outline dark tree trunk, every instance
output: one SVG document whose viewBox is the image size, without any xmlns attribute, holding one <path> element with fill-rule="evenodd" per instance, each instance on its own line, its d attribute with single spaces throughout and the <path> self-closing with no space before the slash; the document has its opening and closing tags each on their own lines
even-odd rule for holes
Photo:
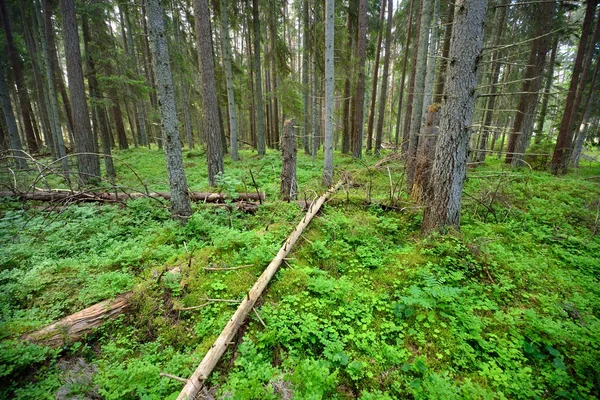
<svg viewBox="0 0 600 400">
<path fill-rule="evenodd" d="M 255 101 L 257 129 L 257 146 L 258 154 L 261 156 L 265 155 L 265 132 L 264 111 L 262 87 L 260 51 L 261 34 L 260 31 L 260 20 L 258 0 L 252 0 L 253 5 L 252 9 L 253 17 L 254 43 L 254 67 L 256 79 L 255 82 Z"/>
<path fill-rule="evenodd" d="M 79 176 L 83 183 L 93 182 L 100 177 L 100 168 L 98 155 L 94 153 L 96 149 L 91 130 L 90 121 L 87 104 L 81 61 L 81 56 L 74 0 L 60 0 L 62 14 L 63 28 L 69 87 L 72 102 L 73 124 L 76 143 Z"/>
<path fill-rule="evenodd" d="M 28 149 L 32 153 L 37 153 L 39 150 L 34 131 L 34 126 L 35 122 L 23 74 L 22 67 L 22 62 L 14 43 L 11 24 L 6 4 L 6 0 L 0 0 L 0 11 L 7 47 L 8 58 L 9 58 L 17 91 L 21 112 L 22 119 L 24 126 L 24 131 Z"/>
<path fill-rule="evenodd" d="M 578 86 L 581 80 L 582 71 L 585 67 L 583 62 L 587 47 L 589 32 L 594 20 L 597 0 L 588 0 L 586 8 L 586 12 L 583 23 L 582 32 L 574 65 L 568 94 L 565 102 L 565 106 L 557 141 L 550 167 L 551 172 L 556 175 L 567 173 L 570 156 L 571 148 L 573 139 L 575 116 L 579 107 L 577 96 L 578 90 Z"/>
<path fill-rule="evenodd" d="M 221 129 L 221 122 L 219 116 L 219 108 L 216 89 L 211 30 L 210 25 L 210 11 L 207 0 L 194 0 L 195 26 L 198 48 L 199 63 L 200 67 L 202 86 L 202 99 L 204 118 L 204 128 L 207 144 L 208 178 L 210 186 L 214 186 L 216 183 L 215 177 L 224 171 L 223 162 L 223 150 L 220 131 Z"/>
<path fill-rule="evenodd" d="M 435 153 L 435 148 L 439 130 L 440 114 L 439 109 L 441 108 L 437 102 L 429 107 L 424 132 L 420 141 L 417 156 L 414 181 L 411 190 L 411 198 L 419 204 L 428 204 L 432 199 L 431 170 Z"/>
<path fill-rule="evenodd" d="M 17 169 L 27 169 L 26 155 L 23 151 L 12 106 L 11 103 L 4 74 L 5 68 L 1 63 L 0 66 L 0 101 L 8 133 L 8 144 L 10 147 Z"/>
<path fill-rule="evenodd" d="M 296 166 L 296 135 L 295 120 L 292 119 L 285 122 L 284 127 L 282 141 L 282 167 L 281 176 L 280 195 L 281 199 L 286 201 L 295 200 L 297 195 Z"/>
<path fill-rule="evenodd" d="M 548 70 L 546 76 L 544 91 L 542 95 L 542 101 L 539 112 L 534 133 L 534 140 L 536 144 L 540 144 L 543 138 L 544 126 L 547 114 L 550 97 L 550 93 L 554 80 L 554 74 L 560 34 L 554 34 L 550 60 L 548 64 Z"/>
<path fill-rule="evenodd" d="M 477 69 L 482 49 L 487 0 L 465 0 L 457 5 L 450 49 L 446 85 L 447 92 L 454 94 L 447 97 L 441 108 L 440 135 L 437 141 L 431 179 L 433 187 L 433 199 L 425 206 L 422 229 L 425 233 L 446 226 L 453 226 L 459 229 L 462 193 L 466 173 L 468 144 L 476 97 L 477 77 Z"/>
<path fill-rule="evenodd" d="M 364 125 L 364 102 L 365 80 L 366 45 L 366 28 L 367 23 L 366 18 L 367 7 L 366 0 L 359 0 L 358 19 L 358 32 L 357 49 L 358 65 L 355 104 L 354 111 L 353 141 L 352 145 L 354 158 L 362 158 L 362 146 L 363 140 L 362 136 Z"/>
<path fill-rule="evenodd" d="M 303 1 L 303 39 L 302 62 L 302 75 L 303 107 L 303 144 L 305 155 L 310 155 L 309 138 L 309 127 L 310 123 L 309 110 L 309 53 L 308 49 L 309 35 L 309 23 L 308 0 Z"/>
<path fill-rule="evenodd" d="M 392 0 L 389 0 L 386 34 L 385 50 L 384 67 L 382 79 L 382 84 L 379 108 L 378 121 L 376 133 L 375 154 L 379 155 L 381 150 L 385 109 L 387 97 L 388 82 L 391 46 L 391 37 L 393 10 L 393 4 Z"/>
<path fill-rule="evenodd" d="M 454 18 L 455 6 L 454 1 L 448 1 L 448 6 L 447 15 L 445 23 L 444 42 L 443 41 L 442 57 L 440 60 L 440 65 L 436 87 L 434 101 L 436 103 L 441 104 L 444 93 L 444 84 L 445 84 L 449 50 L 450 48 L 450 43 Z"/>
<path fill-rule="evenodd" d="M 373 81 L 371 95 L 370 110 L 368 118 L 367 139 L 366 152 L 370 153 L 372 149 L 372 138 L 374 127 L 375 108 L 377 96 L 378 76 L 382 40 L 383 34 L 383 27 L 385 19 L 385 14 L 386 0 L 382 0 L 381 2 L 379 23 L 377 41 L 375 59 L 375 64 L 373 74 Z M 383 86 L 385 86 L 386 82 L 383 82 Z"/>
<path fill-rule="evenodd" d="M 183 221 L 192 213 L 183 163 L 181 145 L 177 119 L 173 80 L 170 64 L 162 9 L 158 0 L 146 0 L 146 7 L 154 68 L 156 74 L 158 101 L 161 114 L 161 121 L 164 144 L 164 149 L 167 162 L 167 170 L 171 193 L 171 211 L 173 218 Z"/>
</svg>

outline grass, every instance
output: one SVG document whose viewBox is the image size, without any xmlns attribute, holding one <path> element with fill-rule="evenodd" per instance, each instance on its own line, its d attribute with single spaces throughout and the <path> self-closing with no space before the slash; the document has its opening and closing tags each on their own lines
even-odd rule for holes
<svg viewBox="0 0 600 400">
<path fill-rule="evenodd" d="M 424 238 L 419 234 L 422 211 L 407 200 L 406 194 L 395 189 L 394 210 L 385 210 L 380 204 L 390 205 L 390 187 L 403 188 L 402 166 L 395 162 L 373 169 L 379 159 L 368 155 L 360 162 L 336 153 L 336 173 L 349 172 L 354 183 L 324 207 L 293 250 L 290 261 L 277 274 L 257 309 L 266 326 L 251 314 L 234 356 L 230 349 L 208 381 L 217 397 L 240 399 L 295 398 L 383 399 L 498 398 L 597 398 L 600 394 L 600 292 L 598 278 L 600 240 L 596 234 L 600 189 L 592 177 L 599 175 L 600 167 L 591 163 L 560 179 L 539 171 L 510 171 L 492 157 L 487 164 L 469 172 L 464 195 L 461 231 Z M 197 204 L 192 218 L 184 228 L 170 220 L 167 208 L 148 198 L 129 202 L 126 208 L 100 205 L 73 205 L 61 213 L 45 213 L 29 205 L 3 200 L 0 223 L 0 396 L 4 398 L 50 398 L 60 388 L 74 394 L 99 395 L 106 399 L 175 398 L 182 384 L 158 375 L 162 372 L 188 377 L 236 309 L 233 303 L 213 302 L 204 307 L 187 311 L 176 310 L 205 303 L 205 298 L 241 299 L 303 214 L 298 205 L 277 202 L 280 161 L 275 151 L 261 159 L 244 150 L 240 162 L 226 161 L 221 191 L 252 191 L 250 169 L 268 201 L 253 216 Z M 61 353 L 18 341 L 22 334 L 129 289 L 135 291 L 131 312 L 107 323 L 86 340 L 68 345 Z M 135 189 L 168 190 L 163 154 L 158 150 L 132 149 L 115 155 L 134 168 L 144 184 L 122 163 L 117 163 L 118 184 Z M 323 191 L 320 182 L 323 161 L 298 154 L 299 197 L 311 199 Z M 198 152 L 183 153 L 189 187 L 195 191 L 208 191 L 204 156 Z M 60 360 L 82 358 L 97 369 L 91 380 L 68 379 Z M 223 272 L 207 271 L 204 267 L 252 265 L 248 268 Z M 182 268 L 179 275 L 159 274 L 175 266 Z M 31 177 L 17 176 L 23 184 Z"/>
</svg>

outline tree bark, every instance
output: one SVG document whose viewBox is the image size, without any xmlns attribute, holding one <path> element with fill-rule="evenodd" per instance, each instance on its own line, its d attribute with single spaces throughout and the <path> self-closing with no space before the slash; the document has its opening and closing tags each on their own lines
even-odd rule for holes
<svg viewBox="0 0 600 400">
<path fill-rule="evenodd" d="M 334 24 L 335 20 L 334 7 L 334 0 L 327 0 L 325 12 L 325 75 L 325 126 L 324 149 L 324 167 L 322 179 L 322 184 L 327 187 L 332 186 L 333 174 L 333 140 L 334 118 Z"/>
<path fill-rule="evenodd" d="M 408 28 L 406 36 L 405 43 L 403 50 L 404 51 L 404 55 L 402 63 L 402 73 L 400 83 L 399 103 L 398 108 L 396 125 L 395 130 L 395 151 L 399 150 L 398 149 L 400 133 L 401 115 L 404 97 L 405 82 L 408 60 L 409 49 L 411 40 L 412 32 L 412 27 L 413 11 L 415 0 L 411 0 L 408 13 L 409 14 L 408 23 Z M 404 142 L 402 144 L 404 147 Z"/>
<path fill-rule="evenodd" d="M 377 97 L 378 75 L 379 69 L 381 48 L 383 33 L 383 27 L 385 19 L 385 9 L 387 0 L 381 0 L 380 14 L 375 57 L 375 64 L 373 72 L 373 79 L 370 103 L 370 110 L 368 118 L 367 139 L 366 152 L 370 153 L 372 149 L 372 138 L 374 127 L 375 113 L 375 109 Z M 383 86 L 385 86 L 386 82 L 383 82 Z"/>
<path fill-rule="evenodd" d="M 202 80 L 202 99 L 204 118 L 204 129 L 206 137 L 207 145 L 208 178 L 210 186 L 216 185 L 216 176 L 224 171 L 223 162 L 223 151 L 220 133 L 220 128 L 219 109 L 217 97 L 212 44 L 212 36 L 210 26 L 210 11 L 207 0 L 194 0 L 195 26 L 197 41 L 201 80 Z"/>
<path fill-rule="evenodd" d="M 393 13 L 393 1 L 389 0 L 386 33 L 384 67 L 382 79 L 382 83 L 379 107 L 378 120 L 376 132 L 375 153 L 378 156 L 380 153 L 382 142 L 383 129 L 385 113 L 385 109 L 387 98 L 388 83 L 391 46 L 391 40 Z"/>
<path fill-rule="evenodd" d="M 448 1 L 448 6 L 447 15 L 445 23 L 444 40 L 442 52 L 442 57 L 440 61 L 440 65 L 436 87 L 434 102 L 441 105 L 444 93 L 444 84 L 445 84 L 449 50 L 450 48 L 450 43 L 454 18 L 455 6 L 454 1 Z M 504 7 L 505 10 L 508 7 Z"/>
<path fill-rule="evenodd" d="M 281 199 L 286 201 L 295 200 L 298 190 L 296 176 L 296 135 L 295 120 L 292 119 L 285 122 L 282 140 L 282 167 L 281 176 L 280 195 Z"/>
<path fill-rule="evenodd" d="M 83 77 L 82 62 L 79 40 L 74 0 L 60 0 L 62 14 L 63 30 L 69 87 L 72 102 L 73 124 L 76 148 L 78 153 L 77 157 L 80 180 L 85 184 L 96 181 L 100 176 L 99 156 L 95 153 L 96 148 L 91 129 Z"/>
<path fill-rule="evenodd" d="M 302 62 L 302 75 L 303 107 L 303 145 L 305 154 L 307 155 L 311 154 L 309 143 L 309 127 L 310 123 L 309 108 L 309 21 L 308 0 L 302 2 L 303 11 L 303 39 Z"/>
<path fill-rule="evenodd" d="M 411 199 L 419 204 L 427 204 L 432 200 L 431 169 L 435 153 L 435 149 L 437 138 L 439 132 L 440 112 L 440 105 L 437 102 L 429 107 L 427 114 L 427 119 L 423 134 L 419 143 L 414 181 L 411 190 Z"/>
<path fill-rule="evenodd" d="M 27 169 L 26 155 L 23 150 L 16 123 L 15 117 L 9 95 L 5 78 L 5 68 L 0 62 L 0 101 L 8 133 L 8 143 L 14 158 L 15 166 L 19 169 Z"/>
<path fill-rule="evenodd" d="M 39 149 L 34 132 L 34 121 L 28 92 L 26 87 L 22 69 L 22 62 L 15 46 L 6 0 L 0 0 L 0 14 L 5 35 L 8 57 L 10 59 L 14 80 L 17 90 L 24 130 L 28 150 L 32 153 L 37 153 Z"/>
<path fill-rule="evenodd" d="M 222 27 L 221 36 L 223 43 L 223 48 L 225 68 L 227 88 L 228 108 L 229 112 L 230 136 L 231 158 L 235 161 L 239 160 L 237 138 L 238 134 L 237 125 L 236 107 L 234 95 L 233 78 L 231 63 L 231 48 L 229 28 L 229 20 L 226 0 L 221 0 L 221 25 Z"/>
<path fill-rule="evenodd" d="M 453 226 L 459 229 L 462 192 L 466 172 L 468 144 L 476 96 L 477 78 L 477 69 L 482 49 L 487 0 L 465 0 L 457 3 L 450 50 L 446 85 L 446 100 L 441 107 L 440 136 L 437 141 L 432 173 L 433 191 L 433 199 L 425 206 L 422 229 L 425 233 L 446 226 Z"/>
<path fill-rule="evenodd" d="M 258 155 L 261 156 L 265 155 L 265 133 L 264 110 L 262 87 L 260 51 L 261 46 L 260 45 L 261 39 L 258 0 L 252 0 L 253 5 L 252 7 L 254 38 L 254 55 L 255 85 L 255 101 L 256 117 L 257 145 Z"/>
<path fill-rule="evenodd" d="M 161 122 L 169 183 L 171 191 L 171 213 L 173 218 L 185 221 L 192 212 L 188 195 L 187 184 L 183 165 L 182 154 L 175 102 L 173 81 L 169 58 L 165 29 L 163 19 L 163 12 L 158 0 L 146 0 L 146 7 L 155 74 L 157 83 L 158 102 L 161 114 Z"/>
<path fill-rule="evenodd" d="M 594 20 L 596 7 L 598 0 L 588 0 L 586 7 L 586 11 L 583 23 L 581 36 L 573 68 L 569 90 L 565 103 L 565 107 L 557 140 L 550 167 L 551 172 L 556 175 L 561 175 L 567 173 L 570 156 L 570 152 L 573 138 L 575 116 L 579 107 L 577 99 L 578 85 L 580 82 L 582 71 L 584 67 L 583 63 L 588 41 L 590 28 Z"/>
<path fill-rule="evenodd" d="M 550 93 L 554 80 L 554 75 L 557 53 L 558 53 L 559 35 L 554 33 L 552 43 L 553 41 L 550 59 L 548 65 L 544 90 L 542 94 L 542 102 L 536 123 L 536 127 L 534 133 L 534 140 L 536 144 L 540 144 L 543 138 L 544 126 L 548 109 L 548 106 L 550 98 Z"/>
<path fill-rule="evenodd" d="M 366 28 L 367 23 L 366 19 L 367 7 L 366 0 L 359 0 L 358 19 L 358 32 L 357 49 L 358 65 L 357 74 L 356 93 L 354 111 L 353 141 L 352 145 L 353 151 L 353 157 L 359 159 L 362 157 L 363 132 L 364 124 L 364 102 L 365 80 L 366 45 Z"/>
</svg>

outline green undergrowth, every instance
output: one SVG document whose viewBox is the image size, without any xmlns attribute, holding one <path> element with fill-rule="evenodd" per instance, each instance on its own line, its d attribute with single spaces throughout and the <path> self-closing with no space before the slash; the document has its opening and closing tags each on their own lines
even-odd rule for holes
<svg viewBox="0 0 600 400">
<path fill-rule="evenodd" d="M 527 169 L 511 171 L 495 160 L 467 174 L 461 232 L 446 232 L 423 238 L 419 233 L 423 210 L 408 201 L 401 166 L 397 161 L 373 167 L 379 158 L 356 161 L 336 154 L 337 177 L 348 171 L 352 180 L 314 219 L 272 281 L 254 313 L 207 382 L 216 398 L 249 399 L 352 399 L 455 399 L 550 398 L 585 399 L 600 396 L 600 313 L 598 213 L 600 209 L 600 189 L 595 181 L 599 167 L 590 165 L 562 178 Z M 243 163 L 226 162 L 226 174 L 219 179 L 222 191 L 254 191 L 249 169 L 268 198 L 254 215 L 199 204 L 186 227 L 171 221 L 166 206 L 148 198 L 128 202 L 126 207 L 102 205 L 73 205 L 58 212 L 46 212 L 27 204 L 5 201 L 0 204 L 0 398 L 54 398 L 59 388 L 73 395 L 110 399 L 175 398 L 182 383 L 159 375 L 163 372 L 188 378 L 223 328 L 242 299 L 304 213 L 297 204 L 276 202 L 280 163 L 275 152 L 260 160 L 249 152 L 242 152 Z M 133 290 L 130 311 L 108 322 L 88 337 L 57 351 L 18 340 L 22 335 L 95 303 Z M 166 190 L 160 152 L 137 149 L 119 153 L 152 190 Z M 298 177 L 301 198 L 311 200 L 320 193 L 321 162 L 299 154 Z M 188 180 L 193 190 L 207 190 L 203 154 L 185 154 Z M 91 380 L 73 380 L 60 362 L 80 358 L 96 368 Z M 135 176 L 118 167 L 121 185 L 135 187 Z"/>
</svg>

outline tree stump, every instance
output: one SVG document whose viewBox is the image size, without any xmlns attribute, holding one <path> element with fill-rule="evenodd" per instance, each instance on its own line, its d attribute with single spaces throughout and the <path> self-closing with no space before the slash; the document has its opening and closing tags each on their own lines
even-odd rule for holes
<svg viewBox="0 0 600 400">
<path fill-rule="evenodd" d="M 286 121 L 285 120 L 281 146 L 282 152 L 282 166 L 281 177 L 280 196 L 282 200 L 290 201 L 296 199 L 297 192 L 296 169 L 296 135 L 295 120 L 291 119 Z"/>
</svg>

